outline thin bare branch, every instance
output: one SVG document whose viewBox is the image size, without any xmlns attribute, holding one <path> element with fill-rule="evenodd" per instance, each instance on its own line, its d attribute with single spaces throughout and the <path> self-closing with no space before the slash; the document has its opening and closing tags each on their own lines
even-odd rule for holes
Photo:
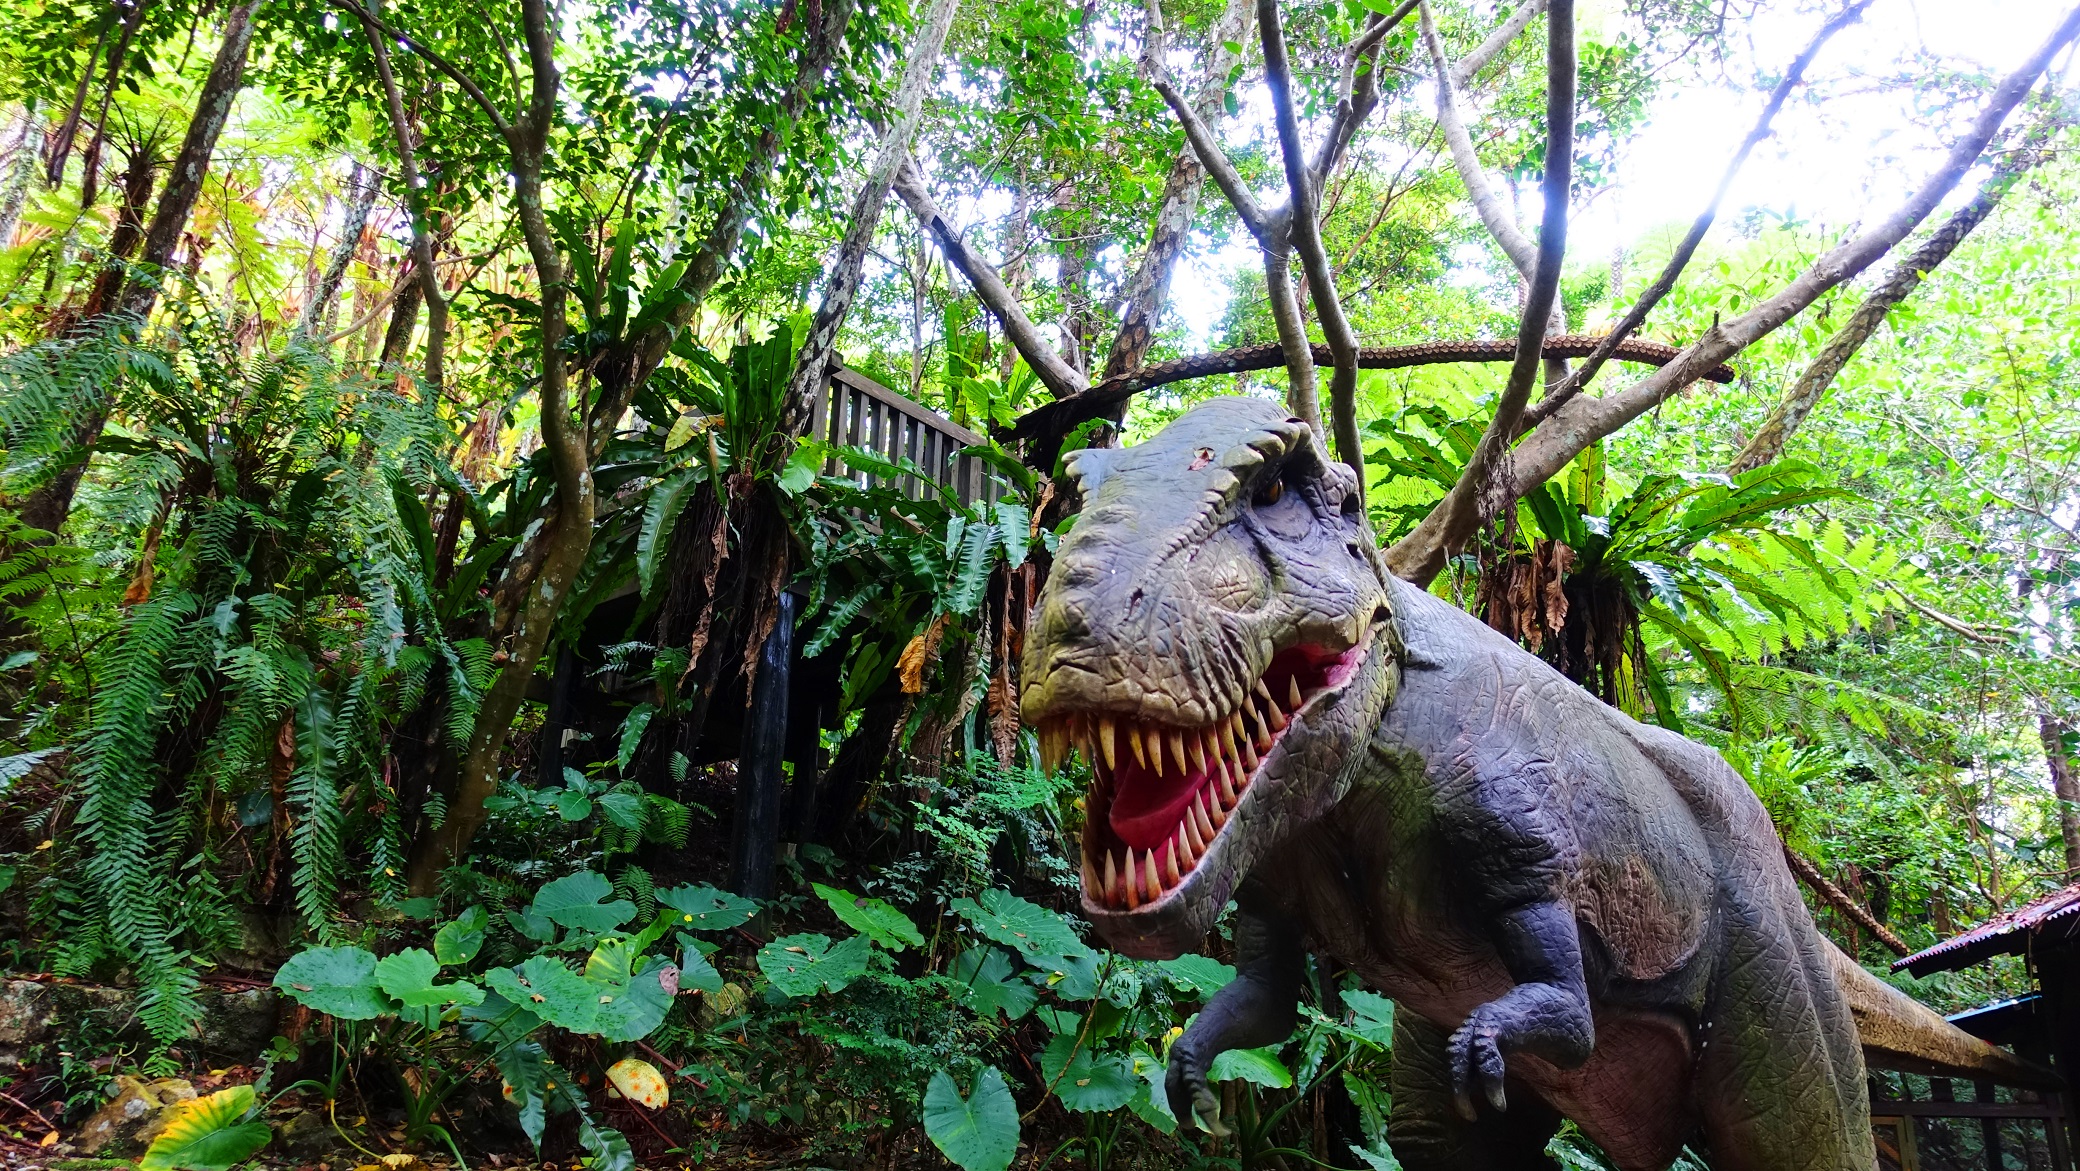
<svg viewBox="0 0 2080 1171">
<path fill-rule="evenodd" d="M 1343 51 L 1338 101 L 1329 130 L 1319 145 L 1311 170 L 1318 188 L 1324 185 L 1339 165 L 1359 127 L 1377 105 L 1378 49 L 1383 40 L 1415 10 L 1419 0 L 1404 0 L 1395 10 L 1383 17 L 1375 13 L 1371 15 L 1364 31 Z M 1362 75 L 1358 72 L 1362 60 L 1370 65 Z"/>
<path fill-rule="evenodd" d="M 1410 535 L 1386 551 L 1387 564 L 1396 574 L 1425 582 L 1440 569 L 1446 556 L 1471 536 L 1490 510 L 1487 499 L 1495 482 L 1507 470 L 1517 426 L 1539 372 L 1544 341 L 1554 311 L 1565 248 L 1572 174 L 1576 81 L 1573 0 L 1551 0 L 1548 13 L 1546 165 L 1541 187 L 1543 203 L 1541 233 L 1519 329 L 1513 366 L 1494 414 L 1455 484 Z"/>
<path fill-rule="evenodd" d="M 372 13 L 354 0 L 327 0 L 332 4 L 349 12 L 388 38 L 404 44 L 434 67 L 454 80 L 484 112 L 501 135 L 510 138 L 514 128 L 507 117 L 470 76 L 438 53 L 411 36 L 387 26 Z"/>
<path fill-rule="evenodd" d="M 1553 476 L 1582 450 L 1642 415 L 1694 381 L 1703 368 L 1724 363 L 1804 310 L 1823 294 L 1856 277 L 1918 227 L 1976 163 L 2006 118 L 2028 93 L 2053 56 L 2080 34 L 2080 5 L 2068 11 L 2030 58 L 1995 87 L 1971 129 L 1954 143 L 1944 162 L 1901 208 L 1867 232 L 1831 250 L 1787 286 L 1738 318 L 1711 326 L 1678 360 L 1620 393 L 1602 398 L 1576 397 L 1529 436 L 1517 450 L 1511 485 L 1496 498 L 1515 499 Z"/>
<path fill-rule="evenodd" d="M 1334 273 L 1320 236 L 1317 191 L 1299 131 L 1292 93 L 1292 80 L 1277 0 L 1257 0 L 1259 25 L 1281 154 L 1290 194 L 1291 240 L 1307 275 L 1318 318 L 1334 359 L 1330 388 L 1330 407 L 1337 457 L 1355 472 L 1363 489 L 1363 455 L 1355 421 L 1356 339 L 1336 291 Z M 1309 370 L 1313 367 L 1312 350 L 1304 335 L 1289 341 L 1281 330 L 1281 341 L 1286 343 L 1290 364 L 1302 355 Z"/>
<path fill-rule="evenodd" d="M 944 256 L 965 276 L 986 308 L 996 317 L 1009 340 L 1057 399 L 1086 390 L 1088 381 L 1064 361 L 1040 334 L 993 266 L 973 252 L 936 205 L 913 159 L 906 159 L 898 170 L 892 187 L 924 228 L 931 233 Z"/>
<path fill-rule="evenodd" d="M 445 384 L 444 361 L 449 308 L 435 265 L 433 237 L 426 194 L 416 162 L 412 128 L 392 69 L 387 40 L 378 30 L 374 13 L 380 5 L 371 0 L 371 13 L 362 20 L 368 36 L 399 156 L 400 171 L 412 233 L 410 248 L 418 276 L 421 297 L 428 315 L 425 363 L 425 378 L 432 393 L 438 396 Z"/>
<path fill-rule="evenodd" d="M 1654 283 L 1635 302 L 1607 336 L 1611 349 L 1635 332 L 1644 319 L 1672 289 L 1716 219 L 1717 210 L 1754 147 L 1770 134 L 1775 117 L 1822 47 L 1836 33 L 1859 19 L 1872 0 L 1856 0 L 1824 24 L 1791 65 L 1772 91 L 1756 123 L 1730 159 L 1711 198 L 1673 253 Z M 1524 416 L 1523 430 L 1529 431 L 1558 410 L 1595 376 L 1609 356 L 1608 348 L 1595 353 Z"/>
<path fill-rule="evenodd" d="M 1779 459 L 1789 438 L 1818 403 L 1837 376 L 1888 316 L 1890 309 L 1911 294 L 1995 208 L 2020 175 L 2050 156 L 2039 142 L 2055 121 L 2047 118 L 2030 137 L 2035 140 L 2005 154 L 1974 198 L 1955 212 L 1865 298 L 1794 384 L 1786 390 L 1767 418 L 1728 469 L 1736 475 Z"/>
<path fill-rule="evenodd" d="M 1265 211 L 1257 203 L 1211 130 L 1176 88 L 1158 62 L 1150 61 L 1148 70 L 1150 83 L 1169 106 L 1185 130 L 1189 142 L 1209 176 L 1234 208 L 1244 225 L 1261 244 L 1267 247 L 1272 224 Z"/>
<path fill-rule="evenodd" d="M 1537 247 L 1519 229 L 1487 179 L 1459 110 L 1458 81 L 1460 70 L 1448 64 L 1441 39 L 1437 31 L 1427 3 L 1419 4 L 1421 33 L 1431 55 L 1436 75 L 1438 115 L 1455 167 L 1481 221 L 1524 280 L 1532 280 L 1537 264 Z"/>
</svg>

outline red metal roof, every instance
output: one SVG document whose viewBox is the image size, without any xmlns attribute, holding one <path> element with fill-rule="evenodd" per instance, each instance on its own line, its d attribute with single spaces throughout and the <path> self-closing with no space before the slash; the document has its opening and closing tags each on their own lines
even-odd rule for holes
<svg viewBox="0 0 2080 1171">
<path fill-rule="evenodd" d="M 1904 970 L 1918 977 L 1939 971 L 1954 970 L 1970 966 L 1994 955 L 2020 953 L 2027 950 L 2030 939 L 2056 923 L 2061 940 L 2080 923 L 2080 882 L 1995 917 L 1947 941 L 1893 962 L 1892 970 Z"/>
</svg>

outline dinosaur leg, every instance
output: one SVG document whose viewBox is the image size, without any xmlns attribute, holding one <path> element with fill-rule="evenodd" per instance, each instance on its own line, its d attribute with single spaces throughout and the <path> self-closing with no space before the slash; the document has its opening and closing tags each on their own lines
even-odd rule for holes
<svg viewBox="0 0 2080 1171">
<path fill-rule="evenodd" d="M 1448 1042 L 1449 1074 L 1460 1116 L 1474 1118 L 1473 1096 L 1477 1088 L 1498 1112 L 1506 1110 L 1505 1055 L 1522 1049 L 1565 1069 L 1578 1067 L 1594 1049 L 1594 1030 L 1577 925 L 1571 909 L 1556 901 L 1538 901 L 1506 910 L 1497 916 L 1494 933 L 1499 956 L 1516 985 L 1501 997 L 1476 1007 Z"/>
<path fill-rule="evenodd" d="M 1498 1113 L 1484 1105 L 1479 1118 L 1469 1122 L 1459 1114 L 1452 1085 L 1447 1032 L 1408 1011 L 1397 1014 L 1394 1028 L 1389 1143 L 1408 1171 L 1552 1171 L 1559 1165 L 1543 1152 L 1560 1125 L 1560 1116 L 1527 1088 L 1510 1080 L 1507 1111 Z"/>
<path fill-rule="evenodd" d="M 1719 986 L 1708 1009 L 1710 1026 L 1698 1069 L 1696 1093 L 1716 1171 L 1869 1171 L 1875 1164 L 1864 1068 L 1856 1028 L 1813 929 L 1760 914 L 1730 934 Z M 1749 905 L 1733 912 L 1766 910 Z"/>
<path fill-rule="evenodd" d="M 1216 1135 L 1228 1133 L 1218 1118 L 1218 1099 L 1207 1083 L 1207 1071 L 1217 1054 L 1232 1048 L 1251 1048 L 1284 1041 L 1295 1027 L 1303 976 L 1303 943 L 1289 918 L 1262 916 L 1251 912 L 1249 903 L 1240 901 L 1233 930 L 1238 954 L 1238 977 L 1216 994 L 1170 1051 L 1166 1087 L 1173 1113 L 1180 1121 L 1195 1115 L 1203 1128 Z"/>
</svg>

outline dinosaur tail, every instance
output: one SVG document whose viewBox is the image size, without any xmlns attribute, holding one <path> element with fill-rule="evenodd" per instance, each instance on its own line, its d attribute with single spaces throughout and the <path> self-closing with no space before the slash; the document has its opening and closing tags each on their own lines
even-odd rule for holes
<svg viewBox="0 0 2080 1171">
<path fill-rule="evenodd" d="M 1825 942 L 1838 984 L 1845 994 L 1860 1035 L 1866 1063 L 1870 1068 L 1995 1082 L 2017 1088 L 2063 1090 L 2061 1079 L 2049 1070 L 1964 1032 L 1915 1000 L 1872 975 L 1835 946 Z"/>
</svg>

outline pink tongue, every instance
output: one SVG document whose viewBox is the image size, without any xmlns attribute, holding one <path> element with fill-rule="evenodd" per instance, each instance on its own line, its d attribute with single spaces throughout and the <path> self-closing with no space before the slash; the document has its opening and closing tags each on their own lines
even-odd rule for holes
<svg viewBox="0 0 2080 1171">
<path fill-rule="evenodd" d="M 1191 801 L 1208 776 L 1202 768 L 1185 775 L 1172 771 L 1161 777 L 1138 764 L 1122 761 L 1117 771 L 1116 792 L 1109 814 L 1110 825 L 1126 845 L 1139 849 L 1156 848 L 1173 837 Z"/>
</svg>

